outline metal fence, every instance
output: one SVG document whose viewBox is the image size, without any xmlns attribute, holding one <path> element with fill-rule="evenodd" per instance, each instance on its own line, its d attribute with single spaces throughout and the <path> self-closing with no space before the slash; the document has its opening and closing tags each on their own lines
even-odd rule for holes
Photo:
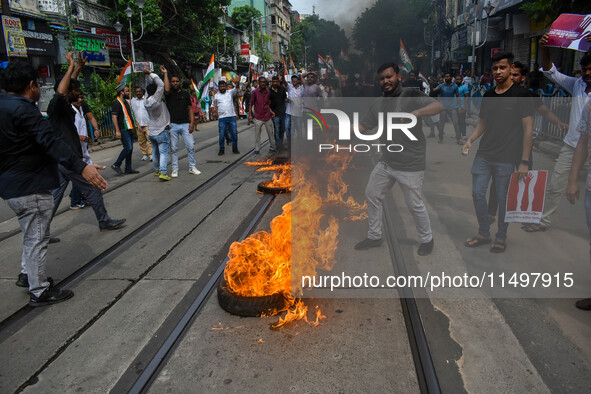
<svg viewBox="0 0 591 394">
<path fill-rule="evenodd" d="M 100 137 L 103 138 L 108 137 L 115 138 L 115 128 L 111 118 L 112 113 L 110 108 L 107 109 L 104 109 L 93 112 L 94 117 L 97 121 L 100 131 Z M 94 129 L 91 124 L 87 120 L 88 129 L 90 138 L 94 139 Z"/>
<path fill-rule="evenodd" d="M 534 136 L 544 139 L 550 139 L 561 140 L 565 137 L 568 130 L 559 130 L 557 126 L 549 122 L 537 111 L 534 116 Z M 547 107 L 563 122 L 568 124 L 572 105 L 572 97 L 566 97 L 554 96 L 552 97 L 542 97 L 542 100 Z"/>
</svg>

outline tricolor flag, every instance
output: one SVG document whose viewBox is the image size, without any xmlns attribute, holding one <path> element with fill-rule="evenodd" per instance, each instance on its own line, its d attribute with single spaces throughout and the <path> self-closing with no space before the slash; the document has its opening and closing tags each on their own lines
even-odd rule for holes
<svg viewBox="0 0 591 394">
<path fill-rule="evenodd" d="M 214 55 L 213 53 L 208 67 L 200 90 L 198 93 L 198 98 L 200 98 L 204 97 L 203 93 L 207 94 L 207 93 L 209 89 L 209 84 L 211 80 L 212 82 L 215 74 L 215 70 Z"/>
<path fill-rule="evenodd" d="M 407 73 L 409 73 L 413 68 L 413 66 L 410 58 L 402 41 L 402 39 L 400 39 L 400 49 L 399 54 L 406 72 Z"/>
<path fill-rule="evenodd" d="M 289 71 L 293 74 L 294 74 L 298 71 L 297 70 L 295 66 L 292 58 L 290 54 L 290 60 L 292 69 Z"/>
<path fill-rule="evenodd" d="M 284 78 L 286 82 L 289 78 L 288 72 L 289 73 L 287 66 L 286 65 L 286 64 L 284 56 L 282 55 L 283 68 L 284 72 Z"/>
<path fill-rule="evenodd" d="M 319 54 L 318 55 L 318 62 L 319 68 L 327 68 L 328 70 L 328 65 L 325 59 Z"/>
<path fill-rule="evenodd" d="M 197 96 L 198 98 L 199 96 L 199 89 L 198 89 L 196 84 L 194 82 L 192 78 L 191 79 L 191 86 L 194 90 Z"/>
<path fill-rule="evenodd" d="M 130 59 L 121 72 L 117 80 L 118 83 L 124 82 L 126 84 L 130 82 L 131 78 L 132 67 L 132 63 Z"/>
</svg>

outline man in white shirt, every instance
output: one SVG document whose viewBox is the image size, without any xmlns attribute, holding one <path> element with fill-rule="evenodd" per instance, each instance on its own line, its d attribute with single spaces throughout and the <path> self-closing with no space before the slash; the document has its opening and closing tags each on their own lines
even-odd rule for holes
<svg viewBox="0 0 591 394">
<path fill-rule="evenodd" d="M 288 99 L 286 108 L 285 127 L 288 145 L 291 145 L 292 125 L 294 130 L 294 137 L 299 138 L 303 136 L 302 131 L 303 96 L 304 89 L 301 85 L 299 76 L 295 74 L 291 77 L 291 83 L 287 83 L 287 91 Z"/>
<path fill-rule="evenodd" d="M 134 113 L 137 129 L 138 142 L 143 156 L 141 160 L 152 160 L 152 147 L 148 135 L 148 114 L 145 108 L 144 89 L 136 86 L 135 91 L 136 97 L 131 98 L 131 106 Z"/>
<path fill-rule="evenodd" d="M 218 87 L 219 91 L 214 96 L 213 104 L 214 112 L 218 118 L 219 122 L 219 150 L 218 155 L 223 155 L 225 151 L 224 143 L 226 131 L 229 128 L 232 139 L 232 151 L 235 155 L 240 153 L 237 146 L 237 117 L 234 104 L 234 99 L 237 95 L 237 90 L 235 89 L 227 90 L 227 86 L 226 81 L 219 81 Z"/>
<path fill-rule="evenodd" d="M 584 107 L 591 98 L 591 55 L 588 54 L 582 57 L 580 61 L 582 76 L 578 78 L 568 76 L 560 73 L 550 59 L 549 50 L 547 46 L 548 34 L 545 34 L 539 41 L 542 57 L 542 72 L 546 77 L 566 90 L 572 97 L 572 102 L 569 123 L 569 130 L 563 141 L 563 145 L 551 176 L 545 199 L 543 216 L 539 224 L 527 224 L 522 227 L 527 232 L 545 231 L 551 224 L 550 217 L 558 208 L 560 202 L 564 195 L 568 182 L 568 178 L 571 168 L 575 150 L 581 135 L 578 127 Z M 591 37 L 587 38 L 591 41 Z"/>
<path fill-rule="evenodd" d="M 148 135 L 153 147 L 153 167 L 156 175 L 162 181 L 170 181 L 172 178 L 167 174 L 168 154 L 171 140 L 170 131 L 170 115 L 167 107 L 164 103 L 162 99 L 164 92 L 164 83 L 160 77 L 154 73 L 150 73 L 149 69 L 142 70 L 146 76 L 146 83 L 148 96 L 144 101 L 144 105 L 148 115 Z M 160 66 L 161 71 L 166 77 L 167 71 L 164 66 Z"/>
</svg>

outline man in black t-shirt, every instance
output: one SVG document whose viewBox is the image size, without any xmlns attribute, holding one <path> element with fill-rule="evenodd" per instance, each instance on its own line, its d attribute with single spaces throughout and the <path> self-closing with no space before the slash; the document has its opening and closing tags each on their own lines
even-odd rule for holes
<svg viewBox="0 0 591 394">
<path fill-rule="evenodd" d="M 514 168 L 518 165 L 519 180 L 527 176 L 532 142 L 533 118 L 533 106 L 526 89 L 515 85 L 510 77 L 513 55 L 509 53 L 500 53 L 492 57 L 492 66 L 496 87 L 487 91 L 482 100 L 479 123 L 462 149 L 462 154 L 467 155 L 473 142 L 482 137 L 472 168 L 473 184 L 473 199 L 479 225 L 478 234 L 466 240 L 465 247 L 473 247 L 491 243 L 486 193 L 491 177 L 495 176 L 495 188 L 499 203 L 498 228 L 494 242 L 489 251 L 500 254 L 505 251 L 508 225 L 505 221 L 507 191 Z"/>
<path fill-rule="evenodd" d="M 285 118 L 287 94 L 286 90 L 280 83 L 279 76 L 273 76 L 272 78 L 270 94 L 270 109 L 273 115 L 272 120 L 274 128 L 274 137 L 277 150 L 281 150 L 284 149 L 283 142 L 285 130 Z"/>
<path fill-rule="evenodd" d="M 79 136 L 74 122 L 75 118 L 75 112 L 70 103 L 78 100 L 80 93 L 80 81 L 71 78 L 73 74 L 78 75 L 80 69 L 74 70 L 74 62 L 70 52 L 68 58 L 69 68 L 57 87 L 55 95 L 48 107 L 48 118 L 54 129 L 79 157 L 83 157 Z M 54 205 L 51 218 L 53 218 L 60 204 L 66 189 L 70 181 L 74 183 L 91 206 L 99 223 L 100 230 L 110 230 L 120 228 L 126 219 L 116 220 L 110 219 L 104 204 L 103 196 L 100 190 L 93 186 L 78 173 L 59 164 L 59 187 L 51 191 L 54 199 Z M 84 64 L 79 61 L 79 69 Z M 53 242 L 60 241 L 55 238 Z M 49 234 L 49 227 L 46 232 Z"/>
<path fill-rule="evenodd" d="M 167 72 L 164 75 L 164 91 L 166 99 L 166 104 L 170 115 L 171 129 L 171 144 L 170 148 L 172 167 L 171 177 L 175 178 L 178 177 L 179 164 L 178 163 L 178 149 L 179 137 L 182 138 L 187 149 L 189 162 L 189 173 L 196 175 L 202 174 L 196 167 L 193 132 L 194 130 L 194 115 L 192 106 L 190 96 L 186 91 L 182 90 L 179 76 L 173 76 L 169 78 Z"/>
<path fill-rule="evenodd" d="M 386 145 L 392 145 L 397 144 L 403 147 L 402 151 L 392 152 L 384 148 L 381 161 L 376 165 L 371 174 L 366 189 L 366 194 L 369 231 L 366 239 L 355 245 L 355 249 L 362 250 L 379 246 L 382 242 L 382 222 L 383 200 L 386 193 L 396 181 L 400 184 L 408 207 L 413 216 L 421 244 L 418 249 L 418 254 L 422 256 L 431 253 L 434 243 L 428 214 L 422 198 L 422 187 L 426 162 L 426 141 L 422 129 L 421 117 L 434 115 L 444 110 L 443 105 L 434 99 L 416 89 L 402 87 L 399 81 L 399 67 L 394 63 L 386 63 L 378 68 L 379 85 L 383 92 L 383 96 L 374 103 L 362 121 L 359 127 L 360 131 L 369 130 L 378 125 L 378 120 L 381 113 L 385 114 L 395 112 L 413 114 L 417 119 L 417 124 L 409 130 L 417 140 L 411 140 L 406 133 L 399 132 L 393 132 L 391 141 L 386 139 L 386 133 L 382 133 L 381 142 Z"/>
</svg>

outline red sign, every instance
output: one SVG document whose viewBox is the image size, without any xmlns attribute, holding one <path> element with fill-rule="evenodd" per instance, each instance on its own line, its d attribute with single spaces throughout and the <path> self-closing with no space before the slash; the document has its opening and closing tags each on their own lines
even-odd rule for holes
<svg viewBox="0 0 591 394">
<path fill-rule="evenodd" d="M 586 36 L 591 34 L 591 14 L 587 15 L 571 14 L 562 14 L 553 23 L 548 33 L 548 46 L 566 48 L 586 52 L 591 48 L 591 42 L 587 41 Z"/>
<path fill-rule="evenodd" d="M 115 31 L 107 30 L 96 28 L 92 28 L 92 33 L 97 35 L 101 35 L 105 37 L 106 41 L 107 47 L 111 49 L 119 49 L 120 44 L 118 43 L 121 38 L 122 49 L 131 49 L 131 45 L 130 43 L 129 36 L 125 35 L 120 35 Z"/>
<path fill-rule="evenodd" d="M 39 66 L 38 67 L 38 73 L 39 77 L 43 77 L 45 78 L 50 77 L 50 69 L 48 65 L 41 65 Z"/>
<path fill-rule="evenodd" d="M 491 57 L 497 54 L 502 52 L 502 48 L 491 48 Z"/>
<path fill-rule="evenodd" d="M 529 171 L 527 176 L 519 181 L 517 178 L 517 173 L 513 173 L 510 181 L 507 199 L 505 222 L 539 223 L 543 213 L 547 177 L 548 171 Z"/>
<path fill-rule="evenodd" d="M 241 44 L 241 56 L 248 56 L 250 53 L 250 45 L 248 44 Z"/>
</svg>

